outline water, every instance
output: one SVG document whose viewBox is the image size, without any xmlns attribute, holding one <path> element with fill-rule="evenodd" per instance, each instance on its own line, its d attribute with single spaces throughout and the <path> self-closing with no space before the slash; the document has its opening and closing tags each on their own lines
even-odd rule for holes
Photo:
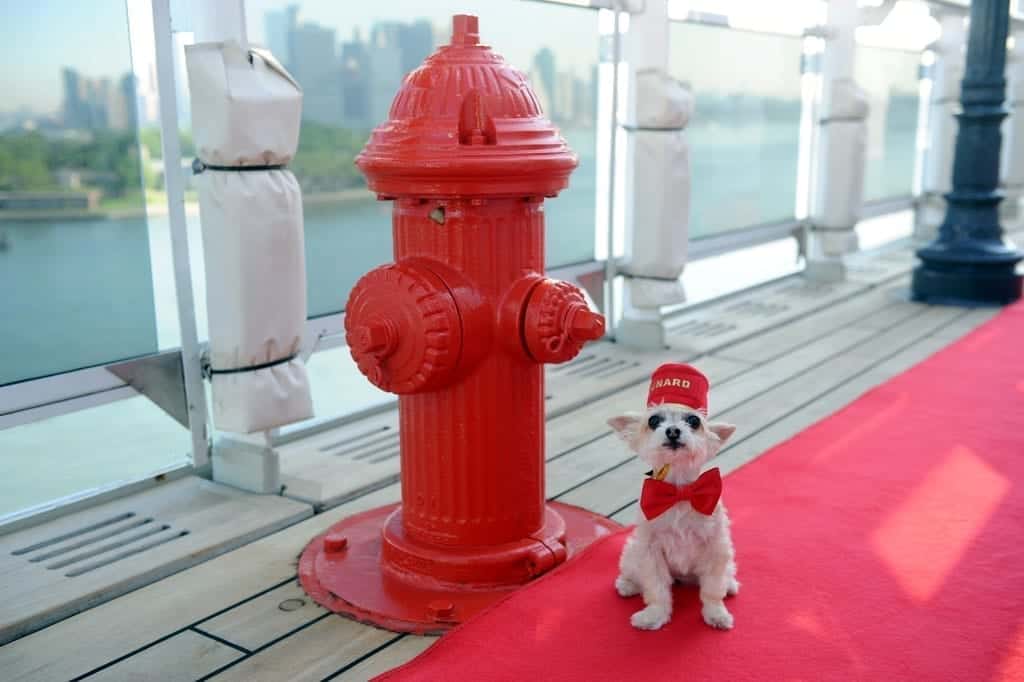
<svg viewBox="0 0 1024 682">
<path fill-rule="evenodd" d="M 56 373 L 117 359 L 156 352 L 157 344 L 153 283 L 145 218 L 110 220 L 69 220 L 49 222 L 21 221 L 0 223 L 0 238 L 7 246 L 0 254 L 0 384 Z"/>
</svg>

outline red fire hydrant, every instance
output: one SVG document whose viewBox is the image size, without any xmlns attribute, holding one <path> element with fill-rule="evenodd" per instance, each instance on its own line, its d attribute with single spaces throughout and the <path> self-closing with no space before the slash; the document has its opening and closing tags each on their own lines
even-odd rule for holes
<svg viewBox="0 0 1024 682">
<path fill-rule="evenodd" d="M 479 41 L 477 17 L 455 15 L 452 39 L 406 78 L 391 107 L 389 120 L 378 127 L 356 161 L 379 199 L 393 200 L 394 262 L 367 273 L 351 291 L 345 315 L 346 338 L 360 370 L 379 388 L 399 394 L 402 502 L 341 521 L 308 545 L 300 561 L 300 579 L 307 592 L 326 607 L 396 631 L 438 632 L 462 621 L 514 588 L 551 569 L 617 525 L 583 509 L 545 501 L 543 364 L 570 361 L 586 342 L 603 337 L 604 318 L 590 310 L 581 292 L 570 284 L 544 277 L 544 200 L 565 188 L 578 160 L 544 115 L 525 77 Z"/>
</svg>

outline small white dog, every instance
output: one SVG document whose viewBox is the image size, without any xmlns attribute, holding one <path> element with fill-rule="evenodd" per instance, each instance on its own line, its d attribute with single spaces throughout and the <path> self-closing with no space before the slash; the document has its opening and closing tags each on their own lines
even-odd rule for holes
<svg viewBox="0 0 1024 682">
<path fill-rule="evenodd" d="M 670 364 L 661 366 L 653 374 L 646 413 L 617 416 L 607 422 L 652 470 L 644 483 L 638 524 L 623 548 L 615 588 L 623 598 L 643 594 L 645 608 L 632 614 L 631 622 L 636 628 L 655 630 L 669 622 L 672 612 L 672 585 L 675 580 L 699 584 L 703 620 L 711 627 L 730 630 L 734 621 L 723 600 L 736 594 L 739 588 L 728 514 L 720 501 L 721 479 L 718 468 L 700 472 L 735 430 L 733 425 L 706 421 L 708 380 L 690 365 Z"/>
</svg>

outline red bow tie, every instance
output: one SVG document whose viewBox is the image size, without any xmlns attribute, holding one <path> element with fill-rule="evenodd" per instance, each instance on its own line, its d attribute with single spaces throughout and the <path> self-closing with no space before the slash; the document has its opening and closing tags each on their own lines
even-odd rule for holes
<svg viewBox="0 0 1024 682">
<path fill-rule="evenodd" d="M 722 480 L 719 468 L 713 468 L 700 475 L 693 483 L 677 486 L 664 481 L 648 478 L 644 481 L 640 502 L 641 511 L 648 520 L 656 518 L 679 502 L 688 501 L 697 512 L 711 516 L 720 498 L 722 490 Z"/>
</svg>

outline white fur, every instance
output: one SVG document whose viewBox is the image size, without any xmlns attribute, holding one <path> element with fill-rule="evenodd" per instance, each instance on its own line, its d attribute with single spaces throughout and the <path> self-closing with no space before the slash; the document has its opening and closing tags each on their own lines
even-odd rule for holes
<svg viewBox="0 0 1024 682">
<path fill-rule="evenodd" d="M 646 607 L 632 615 L 631 622 L 637 628 L 655 630 L 666 624 L 672 616 L 672 584 L 677 580 L 699 585 L 703 619 L 709 626 L 720 629 L 732 629 L 733 617 L 725 607 L 724 598 L 737 593 L 736 567 L 727 511 L 721 501 L 710 516 L 699 513 L 686 502 L 679 503 L 649 522 L 640 511 L 636 527 L 623 548 L 615 588 L 622 597 L 630 597 L 642 594 Z M 735 430 L 732 425 L 708 422 L 702 412 L 679 406 L 650 407 L 644 414 L 627 414 L 607 421 L 639 457 L 656 471 L 666 464 L 670 465 L 666 481 L 677 486 L 695 481 L 703 468 Z M 671 447 L 666 436 L 666 428 L 679 428 L 682 447 Z M 664 416 L 664 421 L 652 430 L 648 421 L 652 415 Z M 686 421 L 688 415 L 697 415 L 702 423 L 694 430 Z"/>
</svg>

